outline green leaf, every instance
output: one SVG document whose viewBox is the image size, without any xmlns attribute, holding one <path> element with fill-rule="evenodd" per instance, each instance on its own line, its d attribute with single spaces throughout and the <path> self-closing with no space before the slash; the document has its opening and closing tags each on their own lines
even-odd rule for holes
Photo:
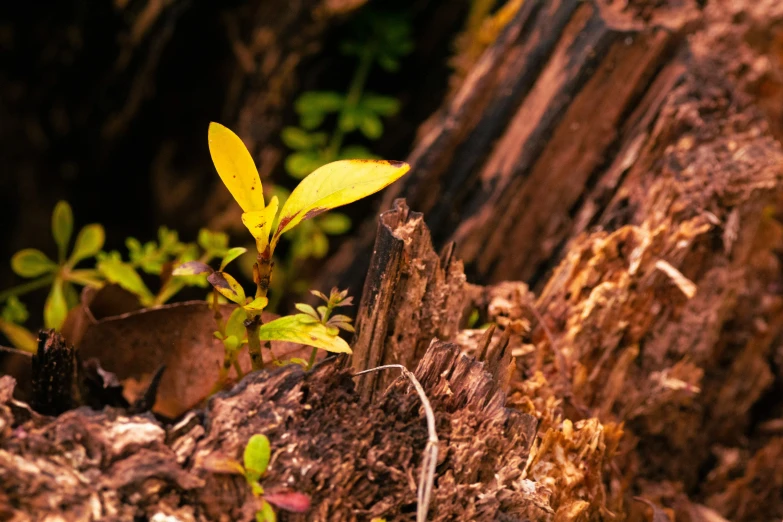
<svg viewBox="0 0 783 522">
<path fill-rule="evenodd" d="M 280 220 L 271 242 L 273 251 L 281 234 L 296 226 L 303 220 L 312 218 L 328 210 L 350 203 L 379 191 L 398 179 L 408 171 L 410 166 L 404 162 L 394 161 L 358 160 L 341 160 L 323 166 L 304 179 L 293 191 L 283 207 L 280 216 Z"/>
<path fill-rule="evenodd" d="M 0 319 L 0 331 L 8 340 L 13 346 L 21 350 L 31 353 L 36 353 L 37 349 L 37 339 L 35 335 L 24 327 L 4 319 Z"/>
<path fill-rule="evenodd" d="M 321 259 L 328 253 L 329 245 L 329 241 L 327 237 L 324 233 L 317 229 L 311 236 L 310 240 L 311 242 L 311 253 L 313 258 L 317 259 Z"/>
<path fill-rule="evenodd" d="M 380 138 L 383 132 L 383 125 L 380 119 L 377 115 L 368 112 L 364 114 L 362 119 L 360 120 L 359 127 L 362 133 L 366 138 L 373 140 Z"/>
<path fill-rule="evenodd" d="M 244 304 L 245 298 L 245 292 L 241 285 L 228 273 L 218 271 L 209 275 L 207 279 L 218 292 L 225 297 L 233 302 L 241 305 Z"/>
<path fill-rule="evenodd" d="M 68 313 L 68 308 L 63 289 L 63 282 L 61 278 L 56 278 L 53 284 L 50 292 L 46 300 L 44 308 L 44 321 L 46 328 L 60 329 Z"/>
<path fill-rule="evenodd" d="M 220 271 L 223 271 L 229 263 L 236 259 L 243 254 L 247 252 L 247 249 L 243 247 L 235 247 L 228 250 L 228 252 L 224 255 L 220 265 Z"/>
<path fill-rule="evenodd" d="M 256 241 L 256 248 L 259 253 L 263 253 L 266 249 L 268 244 L 273 223 L 277 214 L 278 206 L 278 199 L 274 195 L 265 209 L 258 211 L 246 212 L 242 214 L 242 222 L 254 237 Z"/>
<path fill-rule="evenodd" d="M 65 201 L 59 201 L 56 205 L 52 214 L 52 231 L 55 242 L 58 247 L 58 256 L 61 263 L 65 261 L 68 246 L 73 230 L 73 214 L 70 205 Z"/>
<path fill-rule="evenodd" d="M 303 303 L 296 303 L 295 308 L 301 312 L 314 318 L 318 321 L 320 319 L 314 308 L 310 305 Z"/>
<path fill-rule="evenodd" d="M 286 157 L 284 165 L 287 173 L 296 179 L 301 179 L 326 163 L 322 157 L 315 151 L 301 151 L 293 153 Z"/>
<path fill-rule="evenodd" d="M 233 335 L 229 336 L 224 338 L 223 337 L 222 342 L 226 350 L 231 351 L 237 351 L 241 343 L 240 339 Z"/>
<path fill-rule="evenodd" d="M 227 234 L 220 232 L 214 232 L 204 228 L 199 231 L 197 242 L 200 247 L 205 251 L 215 256 L 222 256 L 228 247 L 228 238 Z"/>
<path fill-rule="evenodd" d="M 381 159 L 378 156 L 370 152 L 366 147 L 359 145 L 350 145 L 345 147 L 341 150 L 339 155 L 339 159 Z"/>
<path fill-rule="evenodd" d="M 12 269 L 17 275 L 27 278 L 31 278 L 56 271 L 58 266 L 42 252 L 36 249 L 24 249 L 14 254 L 11 260 L 11 265 Z"/>
<path fill-rule="evenodd" d="M 226 323 L 225 332 L 226 336 L 233 336 L 242 341 L 246 336 L 246 330 L 244 323 L 247 318 L 247 312 L 241 307 L 236 307 L 232 312 Z"/>
<path fill-rule="evenodd" d="M 270 458 L 270 443 L 267 437 L 261 434 L 256 434 L 250 438 L 245 448 L 243 456 L 244 467 L 248 480 L 252 482 L 257 482 L 266 471 Z"/>
<path fill-rule="evenodd" d="M 400 104 L 398 100 L 392 97 L 367 93 L 362 98 L 360 102 L 362 107 L 378 115 L 388 117 L 393 116 L 399 112 Z"/>
<path fill-rule="evenodd" d="M 284 144 L 288 147 L 295 150 L 309 149 L 323 144 L 324 139 L 326 135 L 323 133 L 317 133 L 316 135 L 312 135 L 304 130 L 296 127 L 285 127 L 281 133 L 281 138 Z"/>
<path fill-rule="evenodd" d="M 259 210 L 263 210 L 265 206 L 261 180 L 251 155 L 241 139 L 232 131 L 220 124 L 213 122 L 209 126 L 208 136 L 210 154 L 217 171 L 224 184 L 240 206 L 244 212 Z"/>
<path fill-rule="evenodd" d="M 256 513 L 256 522 L 277 522 L 277 518 L 273 508 L 267 501 L 261 500 L 261 507 Z"/>
<path fill-rule="evenodd" d="M 19 324 L 24 323 L 29 317 L 29 313 L 25 305 L 19 300 L 17 296 L 12 295 L 7 299 L 0 315 L 6 321 Z"/>
<path fill-rule="evenodd" d="M 310 91 L 302 94 L 295 102 L 295 111 L 300 114 L 315 113 L 334 113 L 341 110 L 345 101 L 345 97 L 340 93 L 329 91 Z"/>
<path fill-rule="evenodd" d="M 214 270 L 207 264 L 199 261 L 188 261 L 190 262 L 183 263 L 177 266 L 172 272 L 172 276 L 187 276 L 211 274 Z"/>
<path fill-rule="evenodd" d="M 124 263 L 116 252 L 102 258 L 97 265 L 98 271 L 109 281 L 116 284 L 139 297 L 142 304 L 147 305 L 151 305 L 154 300 L 154 297 L 143 281 L 138 273 L 130 264 Z"/>
<path fill-rule="evenodd" d="M 313 130 L 317 128 L 322 124 L 325 119 L 325 113 L 321 112 L 308 112 L 300 114 L 300 123 L 301 127 L 307 130 Z"/>
<path fill-rule="evenodd" d="M 69 260 L 69 265 L 73 266 L 82 260 L 94 256 L 100 251 L 104 244 L 105 238 L 104 228 L 99 224 L 91 224 L 82 228 L 77 236 L 74 247 Z"/>
<path fill-rule="evenodd" d="M 377 58 L 378 65 L 383 69 L 388 72 L 395 72 L 399 70 L 399 61 L 394 57 L 388 54 L 380 54 Z"/>
<path fill-rule="evenodd" d="M 347 215 L 336 212 L 331 212 L 317 217 L 317 223 L 322 231 L 330 235 L 340 235 L 349 231 L 351 226 L 351 220 Z"/>
<path fill-rule="evenodd" d="M 252 312 L 261 312 L 268 304 L 268 299 L 265 297 L 257 297 L 249 303 L 244 306 L 245 310 Z"/>
<path fill-rule="evenodd" d="M 319 323 L 312 323 L 312 317 L 304 313 L 282 317 L 260 326 L 258 331 L 261 341 L 288 341 L 323 349 L 337 353 L 351 353 L 350 346 L 340 337 L 330 334 L 328 328 Z"/>
<path fill-rule="evenodd" d="M 363 117 L 362 111 L 354 107 L 343 111 L 340 115 L 338 123 L 340 130 L 346 133 L 351 132 L 357 128 Z"/>
</svg>

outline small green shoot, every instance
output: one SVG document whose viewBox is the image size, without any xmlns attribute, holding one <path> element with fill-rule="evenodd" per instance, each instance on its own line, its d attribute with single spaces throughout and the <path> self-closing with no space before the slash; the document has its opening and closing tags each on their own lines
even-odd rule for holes
<svg viewBox="0 0 783 522">
<path fill-rule="evenodd" d="M 208 280 L 216 292 L 237 305 L 242 312 L 232 312 L 232 329 L 242 320 L 246 336 L 235 336 L 229 342 L 229 324 L 217 335 L 226 347 L 228 366 L 236 359 L 236 352 L 246 341 L 254 370 L 264 367 L 261 351 L 261 342 L 270 347 L 269 341 L 290 341 L 337 353 L 350 353 L 350 347 L 338 335 L 338 327 L 328 323 L 328 318 L 315 320 L 307 314 L 288 315 L 262 325 L 261 315 L 268 302 L 267 296 L 271 281 L 274 251 L 281 237 L 302 223 L 335 208 L 342 206 L 377 192 L 398 179 L 410 169 L 406 163 L 378 160 L 342 160 L 323 165 L 301 181 L 281 206 L 276 195 L 267 204 L 264 199 L 261 181 L 250 154 L 241 139 L 228 128 L 214 122 L 209 125 L 209 148 L 218 174 L 243 211 L 242 221 L 256 241 L 257 257 L 253 269 L 253 278 L 256 288 L 254 295 L 248 296 L 238 282 L 223 270 L 209 272 Z M 174 271 L 175 275 L 184 274 L 183 270 L 193 270 L 202 274 L 208 271 L 202 265 L 185 264 Z M 345 320 L 336 322 L 340 324 L 349 324 Z M 340 294 L 343 303 L 347 296 Z"/>
<path fill-rule="evenodd" d="M 350 332 L 354 332 L 354 328 L 351 324 L 352 319 L 345 315 L 340 314 L 332 316 L 332 313 L 335 308 L 348 306 L 352 305 L 353 298 L 347 296 L 347 290 L 341 291 L 334 287 L 328 297 L 321 292 L 314 290 L 311 293 L 326 303 L 314 309 L 311 305 L 300 303 L 296 304 L 296 308 L 302 313 L 297 316 L 302 316 L 301 321 L 313 324 L 319 324 L 325 327 L 328 333 L 332 335 L 337 335 L 340 329 Z M 309 360 L 306 369 L 311 369 L 316 361 L 317 351 L 314 347 Z"/>
<path fill-rule="evenodd" d="M 77 235 L 71 253 L 67 256 L 73 230 L 73 213 L 69 204 L 64 201 L 59 201 L 52 212 L 52 233 L 57 249 L 57 262 L 52 260 L 40 250 L 30 248 L 19 251 L 11 258 L 11 267 L 16 274 L 32 281 L 12 288 L 0 293 L 0 303 L 13 296 L 18 297 L 29 292 L 46 286 L 50 286 L 44 309 L 44 327 L 59 329 L 62 325 L 69 309 L 76 305 L 79 296 L 74 286 L 99 286 L 103 283 L 100 275 L 95 269 L 81 269 L 75 268 L 80 262 L 95 257 L 103 246 L 105 237 L 103 227 L 98 224 L 89 224 L 82 228 Z M 9 335 L 9 340 L 14 341 Z"/>
</svg>

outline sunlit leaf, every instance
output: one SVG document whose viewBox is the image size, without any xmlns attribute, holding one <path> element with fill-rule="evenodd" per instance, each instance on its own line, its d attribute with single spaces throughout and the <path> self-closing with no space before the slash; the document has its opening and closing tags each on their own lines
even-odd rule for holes
<svg viewBox="0 0 783 522">
<path fill-rule="evenodd" d="M 250 438 L 245 448 L 243 456 L 244 467 L 246 475 L 249 481 L 253 482 L 257 482 L 266 471 L 270 458 L 270 443 L 267 437 L 261 434 L 256 434 Z"/>
<path fill-rule="evenodd" d="M 247 319 L 247 312 L 241 307 L 236 307 L 232 312 L 226 323 L 225 332 L 226 336 L 233 336 L 240 340 L 244 339 L 246 335 L 246 329 L 243 322 Z"/>
<path fill-rule="evenodd" d="M 394 161 L 359 160 L 341 160 L 321 167 L 303 180 L 291 194 L 282 209 L 278 227 L 272 239 L 273 250 L 281 234 L 293 228 L 303 220 L 314 217 L 328 210 L 350 203 L 379 191 L 398 179 L 408 171 L 410 166 L 404 162 Z"/>
<path fill-rule="evenodd" d="M 305 314 L 288 315 L 265 324 L 259 328 L 259 336 L 262 341 L 289 341 L 314 347 L 337 353 L 351 353 L 350 347 L 342 338 L 332 335 L 326 327 L 319 323 L 312 323 L 312 317 Z"/>
<path fill-rule="evenodd" d="M 256 522 L 277 522 L 277 518 L 273 508 L 267 501 L 261 500 L 261 507 L 256 513 Z"/>
<path fill-rule="evenodd" d="M 103 227 L 98 224 L 91 224 L 82 228 L 78 234 L 68 263 L 72 266 L 82 260 L 96 255 L 102 249 L 105 239 L 105 235 Z"/>
<path fill-rule="evenodd" d="M 53 284 L 44 306 L 44 321 L 46 328 L 59 329 L 62 325 L 68 312 L 68 309 L 63 289 L 63 282 L 60 278 L 56 278 Z"/>
<path fill-rule="evenodd" d="M 36 249 L 24 249 L 14 254 L 11 260 L 11 266 L 13 271 L 18 275 L 22 277 L 29 278 L 35 277 L 55 271 L 58 266 L 42 252 Z"/>
<path fill-rule="evenodd" d="M 239 347 L 241 343 L 240 339 L 233 335 L 231 335 L 221 340 L 226 350 L 231 351 L 236 351 Z"/>
<path fill-rule="evenodd" d="M 270 234 L 274 223 L 278 208 L 278 199 L 274 195 L 266 208 L 262 210 L 242 213 L 242 219 L 243 223 L 256 240 L 256 246 L 259 253 L 263 253 L 269 243 Z"/>
<path fill-rule="evenodd" d="M 208 280 L 219 293 L 228 299 L 238 304 L 243 304 L 245 300 L 245 295 L 244 290 L 240 284 L 229 274 L 224 272 L 214 272 L 208 276 Z"/>
<path fill-rule="evenodd" d="M 316 319 L 320 319 L 319 318 L 314 308 L 310 305 L 303 303 L 296 303 L 295 308 L 301 312 L 310 316 Z"/>
<path fill-rule="evenodd" d="M 55 207 L 52 216 L 52 231 L 55 242 L 58 247 L 58 254 L 60 262 L 64 262 L 67 253 L 67 249 L 73 230 L 73 214 L 70 205 L 65 201 L 59 201 Z"/>
<path fill-rule="evenodd" d="M 249 303 L 244 305 L 244 309 L 251 312 L 261 312 L 268 304 L 268 298 L 264 297 L 258 297 Z"/>
<path fill-rule="evenodd" d="M 209 125 L 208 137 L 210 154 L 217 171 L 223 182 L 244 212 L 259 210 L 263 210 L 265 206 L 261 181 L 252 157 L 241 139 L 232 131 L 220 124 L 213 122 Z"/>
<path fill-rule="evenodd" d="M 224 255 L 220 265 L 220 270 L 223 271 L 227 265 L 247 251 L 247 249 L 243 247 L 235 247 L 230 249 L 229 249 L 225 256 Z"/>
<path fill-rule="evenodd" d="M 209 274 L 215 271 L 210 266 L 205 263 L 198 261 L 188 261 L 190 262 L 183 263 L 179 265 L 172 271 L 172 275 L 177 276 L 188 276 Z"/>
<path fill-rule="evenodd" d="M 0 318 L 0 331 L 14 347 L 27 352 L 34 353 L 37 351 L 37 340 L 35 335 L 24 327 L 9 321 Z"/>
</svg>

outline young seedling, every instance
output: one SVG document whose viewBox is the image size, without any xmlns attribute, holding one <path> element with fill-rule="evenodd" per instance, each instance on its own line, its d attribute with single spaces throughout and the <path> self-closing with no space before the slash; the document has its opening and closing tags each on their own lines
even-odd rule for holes
<svg viewBox="0 0 783 522">
<path fill-rule="evenodd" d="M 312 306 L 303 303 L 299 303 L 294 306 L 307 317 L 300 320 L 312 323 L 317 322 L 325 326 L 331 334 L 337 335 L 340 329 L 350 332 L 354 332 L 354 328 L 351 324 L 352 319 L 345 315 L 332 315 L 333 310 L 338 307 L 351 306 L 353 298 L 347 296 L 347 290 L 341 291 L 334 287 L 328 297 L 319 291 L 313 290 L 310 292 L 327 304 L 319 306 L 315 310 Z M 306 366 L 308 370 L 313 367 L 317 354 L 317 349 L 313 348 L 310 358 Z"/>
<path fill-rule="evenodd" d="M 330 163 L 319 168 L 300 182 L 280 210 L 277 197 L 273 197 L 267 204 L 264 198 L 261 181 L 251 155 L 240 138 L 226 127 L 214 122 L 209 125 L 209 149 L 217 171 L 226 187 L 243 210 L 242 221 L 255 239 L 257 255 L 253 268 L 253 278 L 256 288 L 253 296 L 247 296 L 239 283 L 222 270 L 210 273 L 208 279 L 217 292 L 238 305 L 241 310 L 234 324 L 242 318 L 253 369 L 263 368 L 261 342 L 287 341 L 340 353 L 351 353 L 348 344 L 337 335 L 337 329 L 320 321 L 314 321 L 307 313 L 285 316 L 265 324 L 261 320 L 261 314 L 268 302 L 267 295 L 273 271 L 272 256 L 281 236 L 303 222 L 334 208 L 350 203 L 379 191 L 405 174 L 411 168 L 404 162 L 376 160 L 343 160 Z M 181 267 L 174 274 L 191 274 Z"/>
<path fill-rule="evenodd" d="M 256 434 L 250 438 L 244 450 L 242 464 L 232 459 L 222 459 L 212 460 L 207 468 L 217 472 L 237 473 L 244 477 L 254 496 L 260 503 L 255 517 L 257 522 L 276 522 L 277 518 L 273 505 L 277 508 L 296 513 L 305 513 L 310 507 L 310 500 L 308 496 L 302 493 L 291 491 L 270 492 L 265 490 L 259 482 L 266 472 L 271 456 L 270 442 L 264 434 Z"/>
<path fill-rule="evenodd" d="M 70 255 L 68 249 L 73 231 L 73 213 L 69 203 L 60 200 L 55 207 L 52 216 L 52 234 L 57 247 L 57 263 L 39 250 L 30 248 L 19 251 L 11 259 L 12 270 L 18 275 L 31 281 L 0 293 L 0 303 L 12 296 L 18 296 L 46 286 L 51 286 L 44 308 L 44 327 L 59 329 L 62 325 L 69 309 L 78 302 L 78 294 L 73 286 L 99 286 L 104 284 L 100 275 L 96 269 L 78 269 L 74 267 L 82 261 L 94 257 L 100 252 L 105 239 L 104 228 L 98 224 L 89 224 L 82 228 L 77 236 Z"/>
</svg>

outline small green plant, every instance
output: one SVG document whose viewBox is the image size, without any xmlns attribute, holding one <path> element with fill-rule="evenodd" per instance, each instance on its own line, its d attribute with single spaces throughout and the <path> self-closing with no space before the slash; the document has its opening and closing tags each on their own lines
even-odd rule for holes
<svg viewBox="0 0 783 522">
<path fill-rule="evenodd" d="M 30 281 L 0 293 L 0 302 L 5 303 L 3 318 L 3 323 L 0 328 L 10 341 L 20 349 L 35 350 L 35 337 L 18 324 L 27 319 L 26 309 L 23 313 L 18 300 L 11 300 L 32 291 L 49 286 L 50 290 L 44 306 L 44 323 L 47 328 L 60 328 L 66 317 L 68 310 L 78 303 L 78 295 L 75 286 L 100 286 L 102 282 L 100 275 L 95 269 L 80 269 L 75 267 L 81 262 L 94 257 L 101 251 L 105 237 L 103 227 L 98 224 L 89 224 L 82 228 L 78 233 L 72 249 L 68 255 L 74 225 L 72 209 L 67 202 L 61 201 L 55 206 L 52 216 L 52 233 L 57 249 L 57 261 L 52 260 L 40 250 L 31 248 L 20 250 L 11 259 L 11 268 L 17 275 Z"/>
<path fill-rule="evenodd" d="M 341 160 L 322 166 L 301 181 L 279 210 L 278 197 L 273 196 L 267 205 L 264 199 L 261 181 L 251 155 L 239 137 L 226 127 L 213 122 L 209 127 L 209 149 L 218 174 L 243 211 L 242 221 L 255 239 L 257 255 L 253 268 L 253 280 L 256 286 L 254 295 L 248 297 L 239 283 L 222 268 L 216 271 L 202 262 L 183 263 L 174 270 L 175 275 L 208 275 L 207 279 L 216 292 L 237 305 L 226 322 L 215 334 L 223 342 L 225 349 L 224 369 L 226 374 L 232 365 L 236 368 L 236 357 L 240 348 L 247 344 L 254 371 L 264 367 L 261 344 L 268 346 L 270 341 L 289 341 L 336 353 L 350 353 L 350 347 L 338 334 L 339 327 L 350 323 L 341 319 L 329 325 L 329 315 L 303 313 L 287 316 L 262 324 L 262 312 L 268 305 L 268 293 L 272 276 L 274 251 L 282 235 L 302 223 L 334 208 L 350 203 L 379 191 L 406 173 L 410 169 L 406 163 L 380 160 Z M 337 292 L 334 302 L 326 298 L 328 311 L 346 301 L 346 295 Z M 216 319 L 220 319 L 219 307 L 215 306 Z"/>
<path fill-rule="evenodd" d="M 80 302 L 76 287 L 87 286 L 99 288 L 108 283 L 115 283 L 136 296 L 142 305 L 153 306 L 167 302 L 186 286 L 208 287 L 207 279 L 202 276 L 172 277 L 172 267 L 193 260 L 207 263 L 217 258 L 226 263 L 247 251 L 243 248 L 228 248 L 228 235 L 201 229 L 196 243 L 182 243 L 176 232 L 163 227 L 159 228 L 157 241 L 149 241 L 143 244 L 133 237 L 127 239 L 128 259 L 124 261 L 119 251 L 102 252 L 105 236 L 103 227 L 99 224 L 88 224 L 78 232 L 72 251 L 68 254 L 74 221 L 72 209 L 66 201 L 59 201 L 52 212 L 52 233 L 57 249 L 57 263 L 38 249 L 22 249 L 11 258 L 11 267 L 16 274 L 31 281 L 0 292 L 0 302 L 3 306 L 0 318 L 0 331 L 17 348 L 28 351 L 36 351 L 36 337 L 22 325 L 30 317 L 19 297 L 49 285 L 50 289 L 45 304 L 43 317 L 45 328 L 61 329 L 68 312 Z M 158 276 L 161 284 L 157 293 L 152 293 L 140 273 Z M 94 260 L 94 268 L 77 268 L 77 266 Z"/>
<path fill-rule="evenodd" d="M 276 522 L 277 518 L 273 505 L 283 510 L 299 513 L 306 512 L 310 506 L 310 500 L 308 496 L 301 493 L 288 491 L 284 492 L 266 492 L 259 482 L 267 470 L 271 456 L 270 442 L 264 434 L 256 434 L 250 438 L 244 450 L 242 464 L 232 459 L 221 459 L 213 464 L 217 470 L 243 475 L 254 496 L 259 502 L 259 507 L 256 513 L 256 522 Z"/>
<path fill-rule="evenodd" d="M 301 179 L 322 166 L 341 159 L 379 159 L 360 141 L 364 140 L 375 141 L 382 136 L 384 129 L 383 118 L 391 117 L 399 113 L 400 103 L 396 98 L 364 90 L 370 73 L 375 65 L 390 74 L 398 71 L 401 58 L 412 51 L 413 45 L 409 21 L 400 16 L 370 12 L 358 20 L 352 38 L 343 42 L 341 48 L 343 54 L 356 58 L 356 67 L 346 92 L 328 91 L 307 91 L 300 95 L 294 106 L 299 118 L 299 125 L 284 128 L 281 133 L 282 142 L 292 151 L 286 158 L 284 164 L 287 174 L 296 179 Z M 321 259 L 328 253 L 330 236 L 345 234 L 351 227 L 351 219 L 343 213 L 331 212 L 302 224 L 287 237 L 290 247 L 278 269 L 277 291 L 285 287 L 289 292 L 304 293 L 308 284 L 298 276 L 298 269 L 306 259 Z M 273 191 L 282 206 L 288 196 L 287 189 L 276 185 Z M 275 310 L 280 292 L 271 299 L 270 307 Z"/>
<path fill-rule="evenodd" d="M 353 298 L 347 296 L 347 290 L 341 291 L 334 287 L 328 297 L 321 292 L 313 289 L 311 293 L 327 304 L 319 306 L 315 309 L 310 305 L 303 303 L 296 304 L 296 309 L 309 317 L 309 321 L 319 323 L 325 326 L 329 332 L 334 335 L 338 334 L 340 329 L 350 332 L 354 332 L 351 318 L 343 314 L 331 315 L 334 309 L 340 307 L 351 306 Z M 315 362 L 317 353 L 317 349 L 313 348 L 310 359 L 307 363 L 306 368 L 311 369 Z"/>
</svg>

